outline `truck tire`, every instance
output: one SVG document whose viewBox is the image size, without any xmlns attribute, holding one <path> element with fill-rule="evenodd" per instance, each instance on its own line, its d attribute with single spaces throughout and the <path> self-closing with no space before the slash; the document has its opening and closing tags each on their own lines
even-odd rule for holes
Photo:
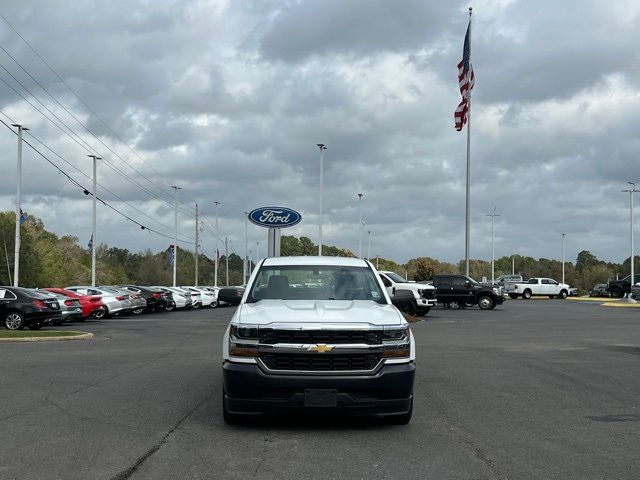
<svg viewBox="0 0 640 480">
<path fill-rule="evenodd" d="M 566 299 L 568 295 L 568 294 L 567 290 L 563 290 L 565 289 L 561 290 L 560 295 L 559 293 L 559 298 L 564 299 Z"/>
<path fill-rule="evenodd" d="M 610 296 L 613 298 L 622 298 L 624 294 L 621 288 L 617 286 L 614 286 L 610 288 Z"/>
<path fill-rule="evenodd" d="M 510 298 L 514 300 L 518 298 L 518 295 L 514 293 L 510 293 L 508 294 Z"/>
<path fill-rule="evenodd" d="M 400 312 L 405 313 L 414 316 L 417 314 L 417 305 L 415 301 L 415 299 L 412 300 L 414 301 L 407 302 L 403 304 L 400 308 Z"/>
<path fill-rule="evenodd" d="M 423 307 L 417 309 L 417 316 L 425 316 L 429 313 L 430 309 L 430 307 Z"/>
<path fill-rule="evenodd" d="M 478 299 L 478 305 L 480 309 L 485 310 L 490 310 L 494 308 L 495 308 L 495 302 L 491 296 L 487 295 L 481 295 Z"/>
<path fill-rule="evenodd" d="M 549 295 L 550 300 L 551 299 L 555 299 L 555 295 Z"/>
<path fill-rule="evenodd" d="M 525 290 L 524 290 L 522 295 L 523 299 L 527 299 L 527 300 L 531 298 L 532 294 L 531 290 L 527 289 Z"/>
</svg>

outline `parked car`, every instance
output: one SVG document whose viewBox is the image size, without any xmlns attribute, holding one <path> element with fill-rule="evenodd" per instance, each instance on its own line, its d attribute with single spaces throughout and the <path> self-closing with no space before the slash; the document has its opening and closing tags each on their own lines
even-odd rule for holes
<svg viewBox="0 0 640 480">
<path fill-rule="evenodd" d="M 84 295 L 77 292 L 60 288 L 48 287 L 41 290 L 61 294 L 68 297 L 77 299 L 81 305 L 82 311 L 81 322 L 91 317 L 102 318 L 105 312 L 105 307 L 100 296 Z"/>
<path fill-rule="evenodd" d="M 187 286 L 182 286 L 181 288 L 191 292 L 197 294 L 197 297 L 191 297 L 194 298 L 198 298 L 198 302 L 199 302 L 197 307 L 194 304 L 194 308 L 202 307 L 212 307 L 214 302 L 214 295 L 210 292 L 199 287 Z"/>
<path fill-rule="evenodd" d="M 103 317 L 96 316 L 96 318 L 105 318 L 110 316 L 129 313 L 131 309 L 131 302 L 128 295 L 116 292 L 99 287 L 83 286 L 70 286 L 64 288 L 83 295 L 100 296 L 105 308 Z"/>
<path fill-rule="evenodd" d="M 146 311 L 147 307 L 147 303 L 145 298 L 139 293 L 130 291 L 122 287 L 118 286 L 101 286 L 106 290 L 111 291 L 122 296 L 127 300 L 129 300 L 131 305 L 128 311 L 123 313 L 124 314 L 130 313 L 135 315 L 139 315 Z"/>
<path fill-rule="evenodd" d="M 608 282 L 607 289 L 611 297 L 616 298 L 621 298 L 630 293 L 631 290 L 630 275 L 629 275 L 619 280 L 611 280 Z M 640 282 L 640 274 L 634 274 L 635 279 L 634 284 L 635 284 Z"/>
<path fill-rule="evenodd" d="M 595 284 L 591 289 L 589 293 L 590 298 L 591 297 L 610 297 L 611 293 L 609 292 L 607 284 Z"/>
<path fill-rule="evenodd" d="M 470 277 L 462 275 L 435 275 L 433 278 L 433 285 L 436 289 L 437 301 L 449 306 L 455 304 L 461 307 L 478 305 L 481 309 L 486 310 L 492 309 L 504 302 L 504 299 L 501 288 L 494 286 L 489 286 L 480 284 Z"/>
<path fill-rule="evenodd" d="M 413 405 L 413 387 L 415 372 L 415 350 L 413 336 L 404 317 L 393 304 L 371 263 L 359 259 L 332 257 L 279 257 L 261 260 L 246 292 L 246 296 L 234 314 L 223 338 L 223 384 L 222 407 L 224 420 L 228 423 L 236 423 L 246 416 L 283 412 L 300 411 L 313 416 L 319 412 L 384 416 L 392 423 L 405 424 L 411 420 Z M 301 278 L 314 278 L 313 286 L 290 286 Z"/>
<path fill-rule="evenodd" d="M 243 287 L 225 287 L 220 289 L 218 296 L 219 302 L 223 303 L 230 305 L 239 305 L 245 290 Z M 305 288 L 310 288 L 309 286 Z"/>
<path fill-rule="evenodd" d="M 171 294 L 175 305 L 175 308 L 190 309 L 193 307 L 193 302 L 191 294 L 192 292 L 176 287 L 154 287 L 166 291 Z"/>
<path fill-rule="evenodd" d="M 189 287 L 200 292 L 203 297 L 203 307 L 208 306 L 211 308 L 216 308 L 218 305 L 217 295 L 218 297 L 218 291 L 213 291 L 205 287 Z"/>
<path fill-rule="evenodd" d="M 525 283 L 518 283 L 507 285 L 505 286 L 505 290 L 509 297 L 513 299 L 520 297 L 524 299 L 529 299 L 533 296 L 547 296 L 550 298 L 565 298 L 569 295 L 570 289 L 569 285 L 555 281 L 554 279 L 546 278 L 531 278 Z"/>
<path fill-rule="evenodd" d="M 500 286 L 503 286 L 508 283 L 514 283 L 523 282 L 524 280 L 523 276 L 519 274 L 509 274 L 505 275 L 502 275 L 496 278 L 494 283 Z"/>
<path fill-rule="evenodd" d="M 60 318 L 49 322 L 54 325 L 59 325 L 65 322 L 71 322 L 80 321 L 82 318 L 82 308 L 78 299 L 69 297 L 59 293 L 55 293 L 43 289 L 39 290 L 34 290 L 34 291 L 58 300 L 60 306 L 61 314 Z"/>
<path fill-rule="evenodd" d="M 132 285 L 123 285 L 118 287 L 119 288 L 126 290 L 131 294 L 132 293 L 139 295 L 146 301 L 145 309 L 150 312 L 164 311 L 167 304 L 167 296 L 161 291 L 152 287 L 147 287 Z"/>
<path fill-rule="evenodd" d="M 378 271 L 380 277 L 387 291 L 392 299 L 395 295 L 397 290 L 409 290 L 413 292 L 414 296 L 414 306 L 404 298 L 403 305 L 410 310 L 407 313 L 420 316 L 426 315 L 437 303 L 436 294 L 436 289 L 431 285 L 425 283 L 409 282 L 396 273 L 389 271 Z"/>
<path fill-rule="evenodd" d="M 2 286 L 0 289 L 0 316 L 4 328 L 11 330 L 20 330 L 26 327 L 35 330 L 40 328 L 48 322 L 57 322 L 61 317 L 60 308 L 58 300 L 29 289 L 17 287 Z"/>
</svg>

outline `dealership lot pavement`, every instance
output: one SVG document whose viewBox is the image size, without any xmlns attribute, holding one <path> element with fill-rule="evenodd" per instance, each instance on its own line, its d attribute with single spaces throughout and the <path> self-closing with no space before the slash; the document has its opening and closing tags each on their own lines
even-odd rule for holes
<svg viewBox="0 0 640 480">
<path fill-rule="evenodd" d="M 233 311 L 228 308 L 88 322 L 79 329 L 95 333 L 95 340 L 0 345 L 0 479 L 158 479 L 162 478 L 219 479 L 380 479 L 636 479 L 640 468 L 640 310 L 603 308 L 597 305 L 558 301 L 510 301 L 493 311 L 465 310 L 434 310 L 426 321 L 413 326 L 418 352 L 414 418 L 408 426 L 391 426 L 379 423 L 294 419 L 230 427 L 221 418 L 221 335 Z"/>
</svg>

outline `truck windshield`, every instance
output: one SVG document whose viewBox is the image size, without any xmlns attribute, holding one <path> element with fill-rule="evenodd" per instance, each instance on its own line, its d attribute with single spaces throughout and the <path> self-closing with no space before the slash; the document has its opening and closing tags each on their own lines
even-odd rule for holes
<svg viewBox="0 0 640 480">
<path fill-rule="evenodd" d="M 366 300 L 384 304 L 387 303 L 372 269 L 365 267 L 322 266 L 303 266 L 261 266 L 247 298 L 248 303 L 271 299 L 292 300 Z"/>
<path fill-rule="evenodd" d="M 406 281 L 404 278 L 397 274 L 393 272 L 386 272 L 385 275 L 391 279 L 393 281 L 397 283 L 405 283 Z"/>
</svg>

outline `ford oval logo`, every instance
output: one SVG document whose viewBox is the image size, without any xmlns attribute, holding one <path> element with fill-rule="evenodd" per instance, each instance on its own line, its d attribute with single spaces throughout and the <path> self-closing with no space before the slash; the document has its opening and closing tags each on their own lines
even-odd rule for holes
<svg viewBox="0 0 640 480">
<path fill-rule="evenodd" d="M 293 226 L 297 224 L 301 221 L 301 215 L 297 211 L 284 207 L 261 207 L 250 212 L 248 217 L 251 222 L 259 226 L 270 228 L 284 228 Z"/>
</svg>

